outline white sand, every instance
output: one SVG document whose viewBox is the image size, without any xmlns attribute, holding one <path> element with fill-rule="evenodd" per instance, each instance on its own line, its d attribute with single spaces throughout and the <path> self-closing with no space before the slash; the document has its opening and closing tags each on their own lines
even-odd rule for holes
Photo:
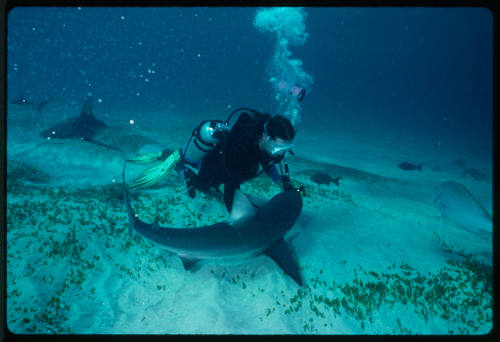
<svg viewBox="0 0 500 342">
<path fill-rule="evenodd" d="M 134 152 L 120 153 L 81 141 L 64 140 L 47 142 L 37 136 L 38 127 L 21 127 L 22 117 L 32 115 L 18 106 L 9 106 L 9 120 L 8 159 L 24 162 L 54 176 L 50 184 L 34 185 L 27 182 L 15 192 L 8 192 L 7 275 L 7 325 L 15 333 L 148 334 L 410 334 L 487 333 L 492 327 L 491 294 L 473 282 L 479 271 L 472 272 L 462 263 L 452 266 L 446 260 L 464 261 L 456 252 L 473 253 L 484 262 L 489 262 L 480 255 L 492 245 L 450 222 L 440 223 L 441 214 L 432 202 L 434 187 L 445 180 L 455 180 L 465 185 L 491 213 L 492 205 L 491 183 L 460 177 L 462 169 L 452 163 L 460 157 L 472 165 L 473 159 L 445 149 L 419 148 L 419 142 L 404 144 L 388 139 L 349 137 L 346 131 L 328 135 L 302 131 L 296 140 L 296 157 L 290 160 L 292 179 L 307 188 L 302 215 L 288 235 L 299 260 L 306 285 L 301 289 L 268 257 L 260 256 L 237 263 L 206 261 L 194 272 L 185 272 L 178 257 L 138 237 L 130 241 L 120 185 L 123 161 Z M 142 219 L 152 221 L 156 208 L 154 201 L 158 199 L 161 224 L 175 227 L 200 225 L 220 220 L 226 216 L 224 207 L 199 194 L 195 200 L 188 199 L 183 183 L 173 174 L 159 187 L 133 195 L 133 204 Z M 118 123 L 107 131 L 118 141 L 128 134 L 144 135 L 169 148 L 179 147 L 188 138 L 193 125 L 177 123 L 175 130 L 144 124 L 133 127 Z M 278 191 L 264 176 L 243 187 L 244 191 L 270 197 Z M 329 172 L 333 177 L 341 176 L 340 185 L 318 186 L 308 179 L 315 171 Z M 401 161 L 424 162 L 424 172 L 400 170 L 397 166 Z M 423 289 L 430 295 L 438 293 L 438 282 L 446 292 L 437 298 L 405 294 L 400 291 Z M 365 284 L 381 282 L 387 286 L 385 293 L 373 291 Z M 142 167 L 132 166 L 127 170 L 127 181 L 141 171 Z M 429 282 L 424 288 L 417 281 L 419 275 Z M 439 239 L 452 247 L 454 253 L 448 253 Z M 356 295 L 350 287 L 357 288 L 361 295 Z M 481 303 L 468 304 L 467 300 L 477 300 Z M 443 273 L 457 279 L 449 281 Z"/>
</svg>

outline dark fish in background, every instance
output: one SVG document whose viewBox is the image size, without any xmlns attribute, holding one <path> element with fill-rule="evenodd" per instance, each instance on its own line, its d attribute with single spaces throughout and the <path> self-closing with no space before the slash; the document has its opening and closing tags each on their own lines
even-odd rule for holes
<svg viewBox="0 0 500 342">
<path fill-rule="evenodd" d="M 486 173 L 480 170 L 472 168 L 467 168 L 461 173 L 460 177 L 463 178 L 471 177 L 477 181 L 481 181 L 485 180 L 487 176 Z"/>
<path fill-rule="evenodd" d="M 28 96 L 25 95 L 26 92 L 24 91 L 19 94 L 18 98 L 10 101 L 9 102 L 13 104 L 21 105 L 34 106 L 35 104 L 34 102 L 30 101 Z"/>
<path fill-rule="evenodd" d="M 422 166 L 423 164 L 421 163 L 417 166 L 411 163 L 405 162 L 403 162 L 398 165 L 398 167 L 401 169 L 406 171 L 419 170 L 421 173 L 422 171 Z"/>
<path fill-rule="evenodd" d="M 339 186 L 339 179 L 342 177 L 338 177 L 334 179 L 328 174 L 319 172 L 321 173 L 316 173 L 311 176 L 311 180 L 319 185 L 324 184 L 329 185 L 330 182 L 332 182 Z"/>
<path fill-rule="evenodd" d="M 29 100 L 29 97 L 26 96 L 24 91 L 17 97 L 19 98 L 9 101 L 9 102 L 13 104 L 21 105 L 30 107 L 36 110 L 41 113 L 42 109 L 50 102 L 52 101 L 52 97 L 45 98 L 38 103 Z"/>
</svg>

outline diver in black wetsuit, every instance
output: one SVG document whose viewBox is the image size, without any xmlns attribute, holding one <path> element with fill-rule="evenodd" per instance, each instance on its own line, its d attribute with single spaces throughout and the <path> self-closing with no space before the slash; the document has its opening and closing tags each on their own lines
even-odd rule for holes
<svg viewBox="0 0 500 342">
<path fill-rule="evenodd" d="M 289 119 L 281 115 L 272 116 L 249 108 L 239 108 L 232 112 L 227 121 L 215 120 L 202 121 L 193 131 L 189 140 L 183 149 L 178 149 L 173 152 L 168 150 L 161 152 L 139 155 L 126 161 L 136 163 L 147 163 L 160 160 L 163 162 L 147 170 L 130 184 L 130 188 L 147 187 L 157 183 L 166 176 L 171 169 L 175 169 L 178 174 L 184 179 L 188 188 L 188 193 L 191 198 L 195 197 L 196 189 L 208 194 L 214 194 L 220 199 L 222 194 L 227 210 L 231 212 L 233 200 L 235 192 L 243 182 L 250 180 L 265 172 L 285 191 L 295 189 L 305 196 L 303 188 L 297 189 L 292 186 L 288 173 L 288 164 L 283 159 L 286 152 L 292 153 L 291 148 L 295 134 L 295 130 Z M 229 123 L 232 116 L 237 113 L 241 113 L 234 125 L 230 128 Z M 224 184 L 224 194 L 219 190 L 220 184 Z M 277 168 L 278 163 L 280 167 L 280 173 Z M 258 172 L 261 166 L 263 171 Z"/>
<path fill-rule="evenodd" d="M 185 175 L 190 194 L 194 198 L 194 188 L 204 192 L 212 188 L 218 189 L 220 185 L 224 183 L 224 202 L 229 212 L 231 212 L 234 194 L 243 182 L 253 179 L 259 175 L 259 164 L 276 184 L 284 187 L 285 191 L 291 188 L 290 182 L 284 181 L 276 166 L 283 158 L 286 151 L 290 150 L 295 135 L 295 131 L 292 124 L 286 117 L 279 115 L 273 116 L 255 111 L 253 112 L 243 112 L 229 132 L 223 133 L 225 134 L 211 151 L 204 156 L 197 175 L 190 169 Z"/>
</svg>

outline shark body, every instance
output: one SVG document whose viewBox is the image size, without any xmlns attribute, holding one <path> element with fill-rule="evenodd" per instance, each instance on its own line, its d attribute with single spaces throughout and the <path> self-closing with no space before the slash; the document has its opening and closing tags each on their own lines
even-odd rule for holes
<svg viewBox="0 0 500 342">
<path fill-rule="evenodd" d="M 488 212 L 483 206 L 471 193 L 465 186 L 460 183 L 452 181 L 446 181 L 439 185 L 435 192 L 434 203 L 440 210 L 443 218 L 450 220 L 459 226 L 471 232 L 480 234 L 491 237 L 493 227 L 492 218 Z"/>
<path fill-rule="evenodd" d="M 194 228 L 175 228 L 161 227 L 156 223 L 149 224 L 140 220 L 133 211 L 128 196 L 123 173 L 123 192 L 129 220 L 129 232 L 132 238 L 136 232 L 143 237 L 180 256 L 186 270 L 192 269 L 200 259 L 230 259 L 265 254 L 272 258 L 297 284 L 302 285 L 302 280 L 294 253 L 285 241 L 284 236 L 292 227 L 300 214 L 303 205 L 300 194 L 296 191 L 289 191 L 280 193 L 252 213 L 241 215 L 232 222 L 222 222 L 206 226 Z M 241 193 L 237 197 L 235 193 L 234 207 L 253 207 L 246 197 Z"/>
<path fill-rule="evenodd" d="M 97 133 L 102 129 L 106 128 L 107 126 L 104 122 L 96 118 L 93 114 L 93 106 L 92 97 L 88 96 L 82 108 L 80 115 L 75 117 L 71 117 L 54 125 L 40 133 L 40 137 L 50 139 L 56 138 L 59 139 L 80 139 L 100 146 L 119 151 L 124 151 L 119 148 L 97 141 L 94 138 Z"/>
</svg>

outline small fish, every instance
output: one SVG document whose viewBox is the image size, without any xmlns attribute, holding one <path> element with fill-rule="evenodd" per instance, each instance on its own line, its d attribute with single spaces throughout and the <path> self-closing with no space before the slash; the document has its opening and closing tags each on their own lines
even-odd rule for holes
<svg viewBox="0 0 500 342">
<path fill-rule="evenodd" d="M 464 167 L 466 166 L 466 162 L 464 160 L 460 159 L 456 159 L 453 163 L 453 165 L 460 167 Z"/>
<path fill-rule="evenodd" d="M 311 180 L 319 185 L 324 184 L 329 185 L 330 182 L 332 182 L 338 186 L 339 186 L 339 179 L 342 177 L 338 177 L 333 179 L 329 174 L 323 173 L 319 172 L 321 173 L 316 173 L 311 176 Z"/>
<path fill-rule="evenodd" d="M 30 100 L 30 97 L 25 96 L 25 92 L 23 92 L 17 97 L 19 98 L 9 101 L 9 102 L 13 104 L 22 105 L 34 108 L 35 109 L 39 112 L 41 113 L 42 109 L 50 102 L 52 101 L 52 97 L 46 97 L 38 103 L 36 103 Z"/>
<path fill-rule="evenodd" d="M 403 162 L 398 165 L 398 167 L 401 169 L 406 171 L 419 170 L 421 173 L 422 171 L 422 166 L 423 164 L 421 163 L 417 166 L 411 163 L 405 162 Z"/>
<path fill-rule="evenodd" d="M 485 180 L 487 176 L 486 173 L 481 171 L 477 169 L 471 168 L 467 168 L 461 173 L 460 177 L 463 178 L 470 177 L 476 180 L 477 181 L 481 181 Z"/>
</svg>

